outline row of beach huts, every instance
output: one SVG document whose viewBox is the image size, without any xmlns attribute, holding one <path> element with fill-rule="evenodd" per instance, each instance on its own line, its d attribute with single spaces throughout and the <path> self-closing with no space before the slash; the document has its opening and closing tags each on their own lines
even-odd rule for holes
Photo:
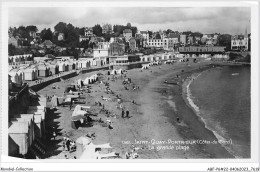
<svg viewBox="0 0 260 172">
<path fill-rule="evenodd" d="M 31 99 L 30 105 L 25 113 L 17 114 L 12 114 L 10 117 L 8 131 L 8 142 L 9 147 L 8 152 L 9 156 L 15 156 L 19 155 L 24 157 L 28 156 L 35 158 L 40 156 L 40 155 L 45 153 L 44 146 L 41 141 L 45 138 L 46 133 L 45 132 L 45 118 L 46 112 L 47 98 L 41 95 L 37 94 L 30 89 L 30 101 Z"/>
<path fill-rule="evenodd" d="M 57 60 L 45 62 L 43 61 L 37 63 L 31 64 L 24 64 L 16 66 L 9 66 L 9 73 L 10 79 L 13 83 L 17 84 L 21 84 L 26 81 L 32 81 L 37 80 L 41 78 L 52 76 L 65 72 L 70 71 L 89 68 L 96 65 L 96 61 L 90 60 L 92 59 L 82 60 L 77 60 L 69 59 L 71 60 L 61 61 L 57 61 Z"/>
</svg>

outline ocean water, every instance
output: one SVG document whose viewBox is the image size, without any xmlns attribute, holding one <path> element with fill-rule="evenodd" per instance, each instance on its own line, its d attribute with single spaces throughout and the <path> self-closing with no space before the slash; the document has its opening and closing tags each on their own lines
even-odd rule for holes
<svg viewBox="0 0 260 172">
<path fill-rule="evenodd" d="M 234 66 L 224 66 L 202 72 L 196 79 L 191 82 L 188 88 L 188 100 L 201 119 L 205 124 L 206 127 L 213 132 L 219 141 L 225 141 L 221 143 L 226 150 L 237 158 L 250 158 L 251 132 L 251 113 L 250 76 L 250 67 Z"/>
</svg>

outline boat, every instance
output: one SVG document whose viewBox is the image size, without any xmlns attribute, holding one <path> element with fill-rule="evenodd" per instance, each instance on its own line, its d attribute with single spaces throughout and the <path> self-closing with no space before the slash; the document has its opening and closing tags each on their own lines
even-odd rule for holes
<svg viewBox="0 0 260 172">
<path fill-rule="evenodd" d="M 239 75 L 239 73 L 232 73 L 232 77 L 233 76 Z"/>
</svg>

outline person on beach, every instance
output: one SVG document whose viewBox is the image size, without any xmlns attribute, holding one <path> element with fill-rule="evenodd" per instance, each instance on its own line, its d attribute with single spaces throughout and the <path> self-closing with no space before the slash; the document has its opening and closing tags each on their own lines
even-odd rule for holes
<svg viewBox="0 0 260 172">
<path fill-rule="evenodd" d="M 56 140 L 56 132 L 54 130 L 53 135 L 53 139 Z"/>
<path fill-rule="evenodd" d="M 66 151 L 66 140 L 64 140 L 63 143 L 63 151 Z"/>
<path fill-rule="evenodd" d="M 129 110 L 127 108 L 126 113 L 126 117 L 129 118 Z"/>
<path fill-rule="evenodd" d="M 178 116 L 176 119 L 179 124 L 180 122 L 180 118 Z"/>
<path fill-rule="evenodd" d="M 67 149 L 69 152 L 70 150 L 70 145 L 71 141 L 68 139 L 66 143 Z"/>
<path fill-rule="evenodd" d="M 71 98 L 70 105 L 70 111 L 72 107 L 72 100 Z"/>
<path fill-rule="evenodd" d="M 124 118 L 124 114 L 125 114 L 124 110 L 122 108 L 122 118 Z"/>
</svg>

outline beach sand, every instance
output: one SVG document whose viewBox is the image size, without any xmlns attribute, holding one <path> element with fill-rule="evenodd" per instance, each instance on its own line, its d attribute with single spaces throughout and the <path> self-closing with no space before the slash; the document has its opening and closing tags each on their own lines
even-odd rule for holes
<svg viewBox="0 0 260 172">
<path fill-rule="evenodd" d="M 140 89 L 132 90 L 134 89 L 125 90 L 122 82 L 125 77 L 122 78 L 118 76 L 115 82 L 106 79 L 111 76 L 106 75 L 106 71 L 100 71 L 104 79 L 109 82 L 111 90 L 115 92 L 115 95 L 108 94 L 104 93 L 105 85 L 97 83 L 91 84 L 92 92 L 83 94 L 85 105 L 90 106 L 92 111 L 99 114 L 92 119 L 112 120 L 113 129 L 103 127 L 99 122 L 93 122 L 92 124 L 81 127 L 77 130 L 71 128 L 71 115 L 74 109 L 70 110 L 69 107 L 57 107 L 57 110 L 50 110 L 46 117 L 46 125 L 48 129 L 55 125 L 58 136 L 56 140 L 48 142 L 48 152 L 44 158 L 63 159 L 65 154 L 71 158 L 75 156 L 75 152 L 70 153 L 62 151 L 62 135 L 66 133 L 73 141 L 79 137 L 93 132 L 97 135 L 93 142 L 95 144 L 99 144 L 110 143 L 114 151 L 120 153 L 120 156 L 124 158 L 124 154 L 131 151 L 132 144 L 141 149 L 137 151 L 140 159 L 183 159 L 216 158 L 233 158 L 220 144 L 181 144 L 180 141 L 193 141 L 199 140 L 212 141 L 217 139 L 212 132 L 205 128 L 204 124 L 193 111 L 187 102 L 185 90 L 186 86 L 189 81 L 186 78 L 194 73 L 198 73 L 208 68 L 210 62 L 195 63 L 191 62 L 188 63 L 176 63 L 172 65 L 153 66 L 147 70 L 134 69 L 126 71 L 126 78 L 131 78 L 132 82 Z M 65 88 L 69 84 L 80 78 L 84 79 L 97 71 L 80 75 L 65 81 L 58 82 L 48 86 L 37 93 L 44 95 L 53 95 L 62 96 Z M 114 101 L 116 93 L 123 101 L 122 105 L 130 111 L 130 118 L 121 118 L 121 110 L 117 108 L 117 100 Z M 102 107 L 94 106 L 95 101 L 100 101 L 110 113 L 117 115 L 117 118 L 107 117 L 99 112 Z M 172 80 L 177 74 L 180 76 L 178 85 L 170 84 L 165 84 L 164 80 Z M 111 101 L 103 101 L 101 96 L 113 99 Z M 52 89 L 52 85 L 58 85 L 60 89 Z M 133 99 L 137 104 L 132 104 Z M 177 140 L 179 143 L 172 143 Z M 176 118 L 180 118 L 178 123 Z"/>
</svg>

